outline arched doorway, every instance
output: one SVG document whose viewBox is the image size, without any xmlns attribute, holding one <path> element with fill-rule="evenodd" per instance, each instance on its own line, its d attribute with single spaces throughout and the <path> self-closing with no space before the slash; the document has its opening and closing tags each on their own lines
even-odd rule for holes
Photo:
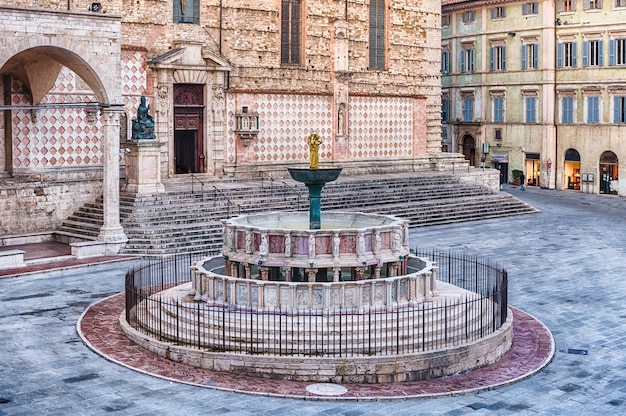
<svg viewBox="0 0 626 416">
<path fill-rule="evenodd" d="M 605 151 L 601 156 L 599 161 L 600 183 L 600 194 L 610 194 L 617 195 L 618 191 L 618 158 L 612 151 Z"/>
<path fill-rule="evenodd" d="M 580 155 L 578 151 L 570 147 L 566 152 L 565 156 L 563 173 L 567 184 L 567 189 L 580 190 L 581 181 L 580 170 Z"/>
<path fill-rule="evenodd" d="M 464 158 L 469 161 L 471 166 L 475 166 L 475 142 L 474 138 L 470 135 L 466 133 L 463 137 L 462 143 Z"/>
<path fill-rule="evenodd" d="M 204 172 L 203 114 L 204 110 L 203 85 L 176 84 L 174 88 L 174 144 L 175 174 L 200 173 Z"/>
</svg>

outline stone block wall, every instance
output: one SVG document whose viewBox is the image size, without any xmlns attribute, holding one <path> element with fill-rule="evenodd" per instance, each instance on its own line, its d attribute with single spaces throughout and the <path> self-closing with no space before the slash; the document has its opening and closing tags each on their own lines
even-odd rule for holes
<svg viewBox="0 0 626 416">
<path fill-rule="evenodd" d="M 66 172 L 61 175 L 46 174 L 38 177 L 34 175 L 28 180 L 24 178 L 5 180 L 0 185 L 0 236 L 15 235 L 55 230 L 63 220 L 72 214 L 81 206 L 88 202 L 92 202 L 102 195 L 101 170 L 76 172 L 72 176 Z"/>
</svg>

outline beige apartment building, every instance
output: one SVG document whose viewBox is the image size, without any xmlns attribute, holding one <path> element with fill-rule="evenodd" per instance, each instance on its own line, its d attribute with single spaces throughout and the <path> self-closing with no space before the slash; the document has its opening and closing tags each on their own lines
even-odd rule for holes
<svg viewBox="0 0 626 416">
<path fill-rule="evenodd" d="M 626 185 L 619 187 L 620 175 L 626 166 L 626 1 L 615 0 L 503 1 L 499 2 L 444 0 L 442 6 L 442 145 L 445 150 L 462 152 L 475 166 L 483 165 L 500 169 L 502 182 L 511 182 L 516 171 L 524 171 L 527 185 L 602 194 L 626 195 Z"/>
</svg>

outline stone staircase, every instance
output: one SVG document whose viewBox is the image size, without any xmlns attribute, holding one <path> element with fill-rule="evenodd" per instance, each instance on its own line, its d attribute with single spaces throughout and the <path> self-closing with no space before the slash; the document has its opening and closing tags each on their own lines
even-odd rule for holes
<svg viewBox="0 0 626 416">
<path fill-rule="evenodd" d="M 184 252 L 219 253 L 222 242 L 222 220 L 239 214 L 276 211 L 308 211 L 308 194 L 305 186 L 290 180 L 255 181 L 210 181 L 205 178 L 191 186 L 189 177 L 185 176 L 163 181 L 167 192 L 155 195 L 120 194 L 121 223 L 129 239 L 122 253 L 149 256 L 158 256 Z M 410 220 L 411 227 L 415 227 L 510 216 L 536 212 L 534 208 L 507 193 L 495 193 L 482 186 L 461 181 L 452 174 L 428 172 L 423 173 L 345 177 L 326 185 L 323 192 L 322 211 L 357 211 L 393 215 Z M 103 207 L 100 199 L 82 207 L 62 223 L 57 232 L 77 239 L 95 240 L 103 223 Z"/>
</svg>

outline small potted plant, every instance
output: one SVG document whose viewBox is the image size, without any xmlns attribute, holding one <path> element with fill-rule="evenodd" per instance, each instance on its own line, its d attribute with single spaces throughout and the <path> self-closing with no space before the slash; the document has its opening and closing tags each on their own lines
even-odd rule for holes
<svg viewBox="0 0 626 416">
<path fill-rule="evenodd" d="M 523 171 L 515 169 L 513 170 L 512 171 L 513 181 L 513 185 L 515 185 L 519 186 L 520 184 L 520 177 Z"/>
</svg>

